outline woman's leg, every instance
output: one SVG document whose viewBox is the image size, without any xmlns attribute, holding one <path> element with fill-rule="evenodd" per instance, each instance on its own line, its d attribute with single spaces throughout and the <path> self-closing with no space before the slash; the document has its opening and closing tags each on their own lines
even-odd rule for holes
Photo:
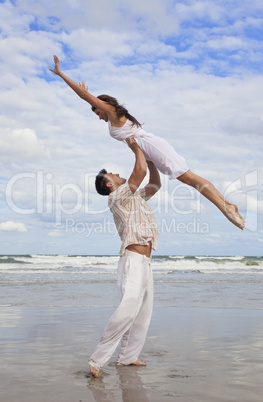
<svg viewBox="0 0 263 402">
<path fill-rule="evenodd" d="M 178 180 L 195 188 L 204 196 L 220 209 L 220 210 L 232 223 L 238 227 L 243 230 L 245 225 L 245 221 L 238 211 L 238 207 L 234 204 L 232 204 L 226 200 L 220 192 L 216 189 L 212 183 L 205 179 L 197 175 L 190 170 L 187 171 L 187 172 L 177 178 Z"/>
</svg>

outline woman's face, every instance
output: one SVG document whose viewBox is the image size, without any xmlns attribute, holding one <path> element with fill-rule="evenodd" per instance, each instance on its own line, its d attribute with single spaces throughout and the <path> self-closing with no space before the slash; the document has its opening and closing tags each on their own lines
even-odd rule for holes
<svg viewBox="0 0 263 402">
<path fill-rule="evenodd" d="M 100 121 L 101 119 L 105 121 L 106 122 L 108 122 L 108 117 L 106 113 L 97 108 L 94 111 L 94 113 L 99 117 Z"/>
</svg>

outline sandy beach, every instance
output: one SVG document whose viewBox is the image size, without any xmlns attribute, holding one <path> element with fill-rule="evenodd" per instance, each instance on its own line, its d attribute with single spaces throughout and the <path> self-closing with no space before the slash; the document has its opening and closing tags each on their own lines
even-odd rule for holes
<svg viewBox="0 0 263 402">
<path fill-rule="evenodd" d="M 211 402 L 235 401 L 242 402 L 261 402 L 263 391 L 262 381 L 263 363 L 262 335 L 263 331 L 263 310 L 247 310 L 243 309 L 160 307 L 155 308 L 148 336 L 141 358 L 147 362 L 147 367 L 116 367 L 113 357 L 98 379 L 91 377 L 88 368 L 88 358 L 98 340 L 109 316 L 113 312 L 113 308 L 53 307 L 35 307 L 11 306 L 0 308 L 1 320 L 0 336 L 1 346 L 1 383 L 0 400 L 7 402 L 42 402 L 46 401 L 71 402 L 75 401 L 102 402 L 125 401 L 158 402 L 162 401 Z"/>
</svg>

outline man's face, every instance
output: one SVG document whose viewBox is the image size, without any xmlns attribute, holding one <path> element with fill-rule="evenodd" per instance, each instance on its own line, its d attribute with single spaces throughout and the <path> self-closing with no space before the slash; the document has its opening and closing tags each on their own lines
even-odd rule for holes
<svg viewBox="0 0 263 402">
<path fill-rule="evenodd" d="M 107 173 L 103 176 L 108 180 L 108 183 L 110 183 L 110 187 L 114 188 L 113 189 L 113 190 L 117 188 L 121 185 L 125 183 L 126 181 L 126 179 L 120 177 L 119 174 Z"/>
</svg>

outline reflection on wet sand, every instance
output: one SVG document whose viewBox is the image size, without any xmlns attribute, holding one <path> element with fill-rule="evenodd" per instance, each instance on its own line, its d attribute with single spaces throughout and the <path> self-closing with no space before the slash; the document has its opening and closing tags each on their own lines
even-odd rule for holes
<svg viewBox="0 0 263 402">
<path fill-rule="evenodd" d="M 121 390 L 122 400 L 124 402 L 149 402 L 149 400 L 140 375 L 139 372 L 142 368 L 133 366 L 116 366 L 116 372 L 119 378 L 119 389 Z M 118 394 L 107 388 L 102 374 L 100 378 L 95 378 L 91 376 L 88 381 L 88 387 L 91 391 L 96 402 L 116 402 L 120 401 Z"/>
<path fill-rule="evenodd" d="M 88 381 L 88 387 L 92 393 L 94 398 L 96 402 L 115 402 L 116 400 L 114 393 L 110 390 L 106 388 L 103 378 L 103 376 L 96 378 L 92 376 L 91 376 L 89 380 Z"/>
<path fill-rule="evenodd" d="M 0 400 L 7 402 L 83 401 L 94 402 L 169 402 L 175 400 L 202 402 L 225 402 L 229 401 L 248 402 L 262 402 L 263 342 L 263 310 L 191 308 L 165 308 L 155 309 L 149 335 L 142 356 L 147 362 L 147 367 L 117 366 L 114 361 L 106 365 L 100 378 L 91 378 L 88 369 L 87 359 L 99 335 L 94 325 L 94 321 L 106 321 L 109 312 L 105 309 L 91 308 L 59 308 L 17 307 L 0 307 L 1 326 L 0 331 L 1 358 L 0 375 L 1 379 Z"/>
</svg>

